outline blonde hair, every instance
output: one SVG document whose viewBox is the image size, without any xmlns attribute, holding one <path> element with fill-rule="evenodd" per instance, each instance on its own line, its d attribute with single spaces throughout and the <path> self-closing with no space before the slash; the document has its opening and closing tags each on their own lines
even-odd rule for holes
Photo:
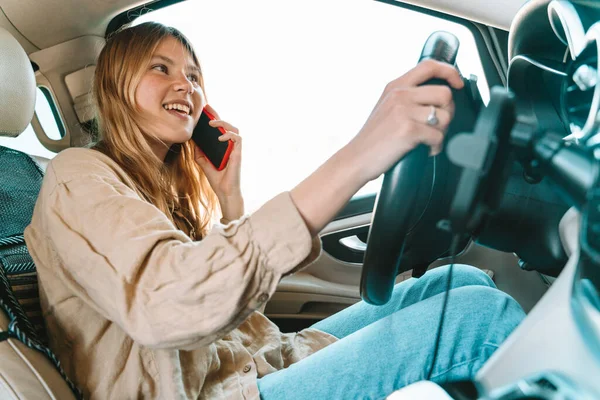
<svg viewBox="0 0 600 400">
<path fill-rule="evenodd" d="M 164 161 L 160 159 L 151 150 L 149 139 L 140 129 L 140 118 L 135 99 L 135 92 L 159 43 L 167 37 L 174 37 L 185 47 L 199 68 L 200 64 L 190 43 L 180 31 L 158 23 L 148 22 L 119 31 L 109 38 L 97 61 L 93 87 L 93 93 L 98 121 L 99 142 L 92 147 L 106 154 L 119 164 L 133 180 L 140 195 L 165 213 L 177 227 L 194 239 L 202 238 L 209 228 L 212 217 L 217 211 L 218 201 L 203 172 L 194 159 L 194 148 L 191 142 L 173 145 Z M 203 80 L 200 75 L 200 87 L 204 90 Z"/>
</svg>

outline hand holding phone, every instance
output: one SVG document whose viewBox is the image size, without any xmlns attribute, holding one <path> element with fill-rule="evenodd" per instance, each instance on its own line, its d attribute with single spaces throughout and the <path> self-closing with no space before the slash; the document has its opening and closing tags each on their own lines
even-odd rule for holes
<svg viewBox="0 0 600 400">
<path fill-rule="evenodd" d="M 193 131 L 192 139 L 204 154 L 209 162 L 219 171 L 223 170 L 226 166 L 234 145 L 231 140 L 223 141 L 217 139 L 227 132 L 221 127 L 214 127 L 209 124 L 210 121 L 217 119 L 205 107 L 202 112 L 200 118 Z"/>
<path fill-rule="evenodd" d="M 211 106 L 207 105 L 202 112 L 199 120 L 193 132 L 192 139 L 196 144 L 196 151 L 203 152 L 203 157 L 195 153 L 196 161 L 202 169 L 209 183 L 219 200 L 223 218 L 231 221 L 240 218 L 244 213 L 244 202 L 242 197 L 240 180 L 241 176 L 241 139 L 237 128 L 219 118 L 217 113 Z M 218 120 L 211 126 L 210 120 Z"/>
</svg>

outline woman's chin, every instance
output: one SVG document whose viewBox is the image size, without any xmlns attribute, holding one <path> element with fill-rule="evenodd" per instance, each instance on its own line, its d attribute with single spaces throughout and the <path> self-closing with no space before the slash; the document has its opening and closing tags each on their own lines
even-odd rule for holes
<svg viewBox="0 0 600 400">
<path fill-rule="evenodd" d="M 186 131 L 186 133 L 175 135 L 167 139 L 168 143 L 175 144 L 182 144 L 188 142 L 191 138 L 192 137 L 192 133 L 191 132 L 187 133 Z"/>
</svg>

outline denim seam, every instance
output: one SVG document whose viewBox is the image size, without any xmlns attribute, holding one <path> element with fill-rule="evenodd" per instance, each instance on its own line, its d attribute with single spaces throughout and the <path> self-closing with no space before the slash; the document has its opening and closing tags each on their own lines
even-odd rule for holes
<svg viewBox="0 0 600 400">
<path fill-rule="evenodd" d="M 436 378 L 439 376 L 446 374 L 456 367 L 462 367 L 463 365 L 471 363 L 480 359 L 481 357 L 480 355 L 479 357 L 473 358 L 469 360 L 456 364 L 452 365 L 451 367 L 446 370 L 439 373 L 431 376 L 431 379 Z M 488 342 L 486 342 L 481 345 L 481 347 L 487 346 L 485 347 L 493 347 L 497 349 L 500 347 L 496 344 Z"/>
<path fill-rule="evenodd" d="M 450 368 L 435 375 L 432 375 L 431 379 L 435 378 L 447 373 L 456 367 L 459 367 L 472 362 L 480 359 L 482 357 L 480 356 L 475 358 L 474 358 L 467 361 L 464 361 L 460 363 L 452 365 Z M 482 344 L 482 348 L 484 346 L 493 347 L 497 350 L 499 346 L 495 344 L 488 342 L 486 342 Z"/>
<path fill-rule="evenodd" d="M 431 376 L 431 380 L 432 379 L 436 378 L 447 373 L 453 369 L 457 367 L 458 367 L 471 363 L 480 359 L 480 357 L 478 357 L 452 365 L 451 367 L 437 374 Z"/>
<path fill-rule="evenodd" d="M 499 345 L 492 343 L 488 342 L 486 342 L 482 344 L 482 347 L 485 346 L 493 347 L 497 349 L 499 348 Z"/>
</svg>

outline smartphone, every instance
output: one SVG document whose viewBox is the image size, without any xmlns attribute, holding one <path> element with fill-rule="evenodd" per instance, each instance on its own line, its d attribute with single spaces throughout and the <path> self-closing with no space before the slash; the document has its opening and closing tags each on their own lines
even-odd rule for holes
<svg viewBox="0 0 600 400">
<path fill-rule="evenodd" d="M 209 125 L 209 121 L 216 119 L 213 115 L 208 112 L 205 107 L 202 112 L 199 120 L 193 131 L 192 139 L 204 154 L 211 164 L 219 171 L 223 170 L 227 164 L 230 155 L 234 145 L 230 140 L 223 142 L 217 139 L 227 131 L 220 127 L 213 127 Z"/>
</svg>

